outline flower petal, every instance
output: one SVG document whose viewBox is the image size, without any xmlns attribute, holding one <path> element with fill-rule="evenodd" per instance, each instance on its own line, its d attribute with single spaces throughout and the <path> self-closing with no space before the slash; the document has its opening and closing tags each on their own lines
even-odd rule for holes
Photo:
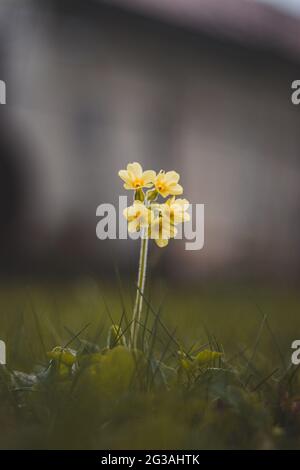
<svg viewBox="0 0 300 470">
<path fill-rule="evenodd" d="M 142 176 L 143 171 L 141 166 L 138 162 L 134 162 L 127 165 L 127 171 L 132 173 L 134 179 L 135 178 L 141 178 Z"/>
<path fill-rule="evenodd" d="M 180 198 L 175 200 L 175 197 L 174 199 L 174 204 L 179 205 L 185 208 L 183 209 L 186 210 L 187 210 L 189 206 L 189 201 L 186 199 L 184 199 Z"/>
<path fill-rule="evenodd" d="M 123 215 L 129 222 L 135 218 L 136 216 L 136 211 L 133 206 L 132 206 L 125 208 L 123 211 Z"/>
<path fill-rule="evenodd" d="M 177 230 L 173 225 L 168 222 L 170 221 L 164 220 L 162 226 L 162 237 L 163 239 L 167 239 L 174 238 L 177 232 Z"/>
<path fill-rule="evenodd" d="M 159 191 L 160 195 L 165 198 L 166 197 L 170 194 L 170 193 L 167 187 L 166 189 Z"/>
<path fill-rule="evenodd" d="M 123 211 L 123 215 L 127 220 L 128 216 L 128 209 L 130 208 L 125 208 Z"/>
<path fill-rule="evenodd" d="M 179 195 L 183 193 L 183 187 L 181 185 L 177 184 L 172 184 L 168 186 L 169 194 L 174 195 Z"/>
<path fill-rule="evenodd" d="M 149 235 L 151 239 L 158 239 L 159 237 L 159 230 L 160 221 L 159 217 L 154 217 L 156 218 L 153 218 L 151 225 L 149 228 Z"/>
<path fill-rule="evenodd" d="M 160 239 L 155 239 L 155 241 L 158 247 L 163 248 L 167 246 L 169 242 L 169 241 L 165 239 L 159 238 Z"/>
<path fill-rule="evenodd" d="M 146 212 L 143 213 L 140 218 L 140 223 L 141 227 L 147 227 L 151 224 L 152 220 L 152 216 L 153 216 L 152 212 L 147 209 Z"/>
<path fill-rule="evenodd" d="M 173 171 L 170 171 L 165 174 L 165 178 L 166 182 L 171 183 L 178 183 L 180 176 L 177 172 Z"/>
<path fill-rule="evenodd" d="M 129 172 L 125 170 L 120 170 L 118 173 L 119 176 L 124 182 L 129 184 L 131 180 Z"/>
<path fill-rule="evenodd" d="M 142 177 L 144 181 L 145 185 L 150 183 L 154 183 L 156 176 L 156 172 L 152 170 L 148 170 L 143 173 Z"/>
<path fill-rule="evenodd" d="M 137 219 L 135 219 L 131 221 L 128 224 L 128 232 L 132 233 L 138 231 L 139 229 L 139 220 Z"/>
<path fill-rule="evenodd" d="M 190 214 L 186 212 L 184 213 L 183 222 L 186 222 L 190 221 Z"/>
</svg>

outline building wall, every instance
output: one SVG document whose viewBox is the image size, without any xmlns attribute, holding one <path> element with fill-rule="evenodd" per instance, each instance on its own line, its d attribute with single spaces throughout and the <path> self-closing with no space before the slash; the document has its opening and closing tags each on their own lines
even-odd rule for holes
<svg viewBox="0 0 300 470">
<path fill-rule="evenodd" d="M 300 111 L 290 103 L 291 83 L 296 78 L 299 65 L 271 52 L 240 46 L 151 21 L 97 7 L 93 14 L 81 15 L 79 11 L 57 12 L 50 8 L 37 8 L 35 3 L 24 1 L 22 8 L 16 4 L 1 14 L 6 18 L 5 41 L 6 47 L 5 64 L 10 92 L 6 113 L 12 135 L 17 135 L 18 156 L 27 185 L 26 197 L 23 201 L 22 229 L 18 243 L 22 246 L 24 257 L 48 258 L 80 264 L 83 258 L 88 263 L 109 263 L 112 249 L 119 263 L 128 263 L 128 254 L 136 254 L 136 243 L 124 241 L 100 242 L 95 238 L 96 206 L 102 202 L 116 202 L 123 189 L 116 173 L 130 161 L 139 161 L 148 168 L 177 169 L 181 174 L 186 196 L 192 203 L 205 203 L 205 249 L 198 252 L 185 252 L 182 244 L 173 244 L 167 254 L 171 271 L 180 264 L 183 274 L 250 273 L 256 275 L 297 275 L 299 263 L 299 190 L 300 186 L 299 137 Z"/>
</svg>

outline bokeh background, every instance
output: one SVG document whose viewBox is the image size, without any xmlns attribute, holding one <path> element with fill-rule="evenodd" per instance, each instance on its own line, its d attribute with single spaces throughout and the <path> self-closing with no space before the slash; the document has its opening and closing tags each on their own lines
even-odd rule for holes
<svg viewBox="0 0 300 470">
<path fill-rule="evenodd" d="M 300 334 L 300 304 L 299 285 L 300 263 L 300 107 L 291 104 L 292 82 L 300 79 L 300 0 L 0 0 L 0 78 L 7 84 L 7 104 L 0 107 L 0 337 L 7 345 L 7 367 L 0 367 L 0 448 L 186 449 L 245 448 L 300 448 L 300 395 L 299 366 L 291 365 L 292 344 Z M 215 370 L 216 384 L 203 374 L 204 382 L 194 379 L 195 395 L 183 395 L 181 387 L 149 387 L 149 396 L 126 386 L 125 393 L 110 394 L 106 403 L 106 388 L 97 388 L 105 376 L 100 372 L 84 385 L 75 402 L 72 388 L 79 375 L 50 360 L 48 354 L 56 345 L 77 349 L 80 367 L 82 351 L 105 351 L 110 325 L 119 324 L 127 337 L 134 304 L 139 244 L 131 240 L 99 241 L 96 236 L 96 208 L 102 203 L 118 204 L 118 196 L 126 193 L 117 172 L 137 160 L 147 169 L 179 171 L 188 201 L 205 205 L 205 245 L 201 251 L 185 251 L 183 241 L 173 240 L 165 250 L 150 244 L 149 269 L 142 320 L 145 351 L 155 375 L 159 366 L 179 367 L 178 349 L 191 355 L 203 349 L 223 352 Z M 125 366 L 116 362 L 106 370 L 114 371 L 106 385 L 118 384 Z M 226 367 L 233 378 L 218 380 Z M 34 386 L 28 387 L 37 371 L 43 371 Z M 238 388 L 230 385 L 238 378 Z"/>
<path fill-rule="evenodd" d="M 3 277 L 97 275 L 114 276 L 115 262 L 123 272 L 136 270 L 138 249 L 135 241 L 99 241 L 96 237 L 96 207 L 103 202 L 117 203 L 119 195 L 125 193 L 116 172 L 132 161 L 139 161 L 148 169 L 174 169 L 180 172 L 186 196 L 192 203 L 205 203 L 205 248 L 198 252 L 185 252 L 183 243 L 176 242 L 163 252 L 154 247 L 152 251 L 152 263 L 161 274 L 186 280 L 205 278 L 216 280 L 243 279 L 272 282 L 298 282 L 300 262 L 299 242 L 300 184 L 300 109 L 291 102 L 291 82 L 300 78 L 300 5 L 299 1 L 193 0 L 115 0 L 108 1 L 80 0 L 0 0 L 0 78 L 7 83 L 7 105 L 0 107 L 0 196 L 1 217 L 0 270 Z"/>
</svg>

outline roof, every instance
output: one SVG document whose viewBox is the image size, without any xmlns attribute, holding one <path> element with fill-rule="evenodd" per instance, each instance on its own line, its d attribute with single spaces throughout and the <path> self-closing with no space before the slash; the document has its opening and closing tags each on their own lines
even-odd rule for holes
<svg viewBox="0 0 300 470">
<path fill-rule="evenodd" d="M 300 16 L 293 15 L 287 10 L 277 8 L 270 4 L 270 0 L 263 0 L 267 3 L 250 0 L 204 0 L 105 0 L 110 4 L 114 4 L 143 14 L 147 16 L 156 17 L 183 27 L 233 39 L 239 42 L 277 49 L 295 58 L 300 58 Z"/>
</svg>

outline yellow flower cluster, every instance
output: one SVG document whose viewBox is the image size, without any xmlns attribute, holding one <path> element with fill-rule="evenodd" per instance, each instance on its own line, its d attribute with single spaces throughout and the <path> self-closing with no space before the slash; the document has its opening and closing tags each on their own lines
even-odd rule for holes
<svg viewBox="0 0 300 470">
<path fill-rule="evenodd" d="M 162 170 L 157 174 L 155 171 L 151 170 L 144 171 L 139 163 L 135 162 L 127 165 L 127 169 L 119 171 L 119 176 L 124 182 L 124 189 L 135 191 L 135 199 L 133 205 L 125 209 L 123 213 L 128 222 L 128 228 L 129 232 L 143 231 L 143 236 L 154 240 L 159 247 L 165 247 L 168 243 L 170 239 L 175 237 L 177 232 L 176 225 L 187 221 L 191 218 L 187 212 L 190 203 L 185 199 L 177 199 L 174 197 L 183 194 L 183 188 L 179 183 L 180 175 L 174 171 L 170 171 L 166 172 Z M 159 196 L 165 198 L 172 196 L 163 203 L 156 202 Z M 145 194 L 143 188 L 148 188 Z"/>
</svg>

